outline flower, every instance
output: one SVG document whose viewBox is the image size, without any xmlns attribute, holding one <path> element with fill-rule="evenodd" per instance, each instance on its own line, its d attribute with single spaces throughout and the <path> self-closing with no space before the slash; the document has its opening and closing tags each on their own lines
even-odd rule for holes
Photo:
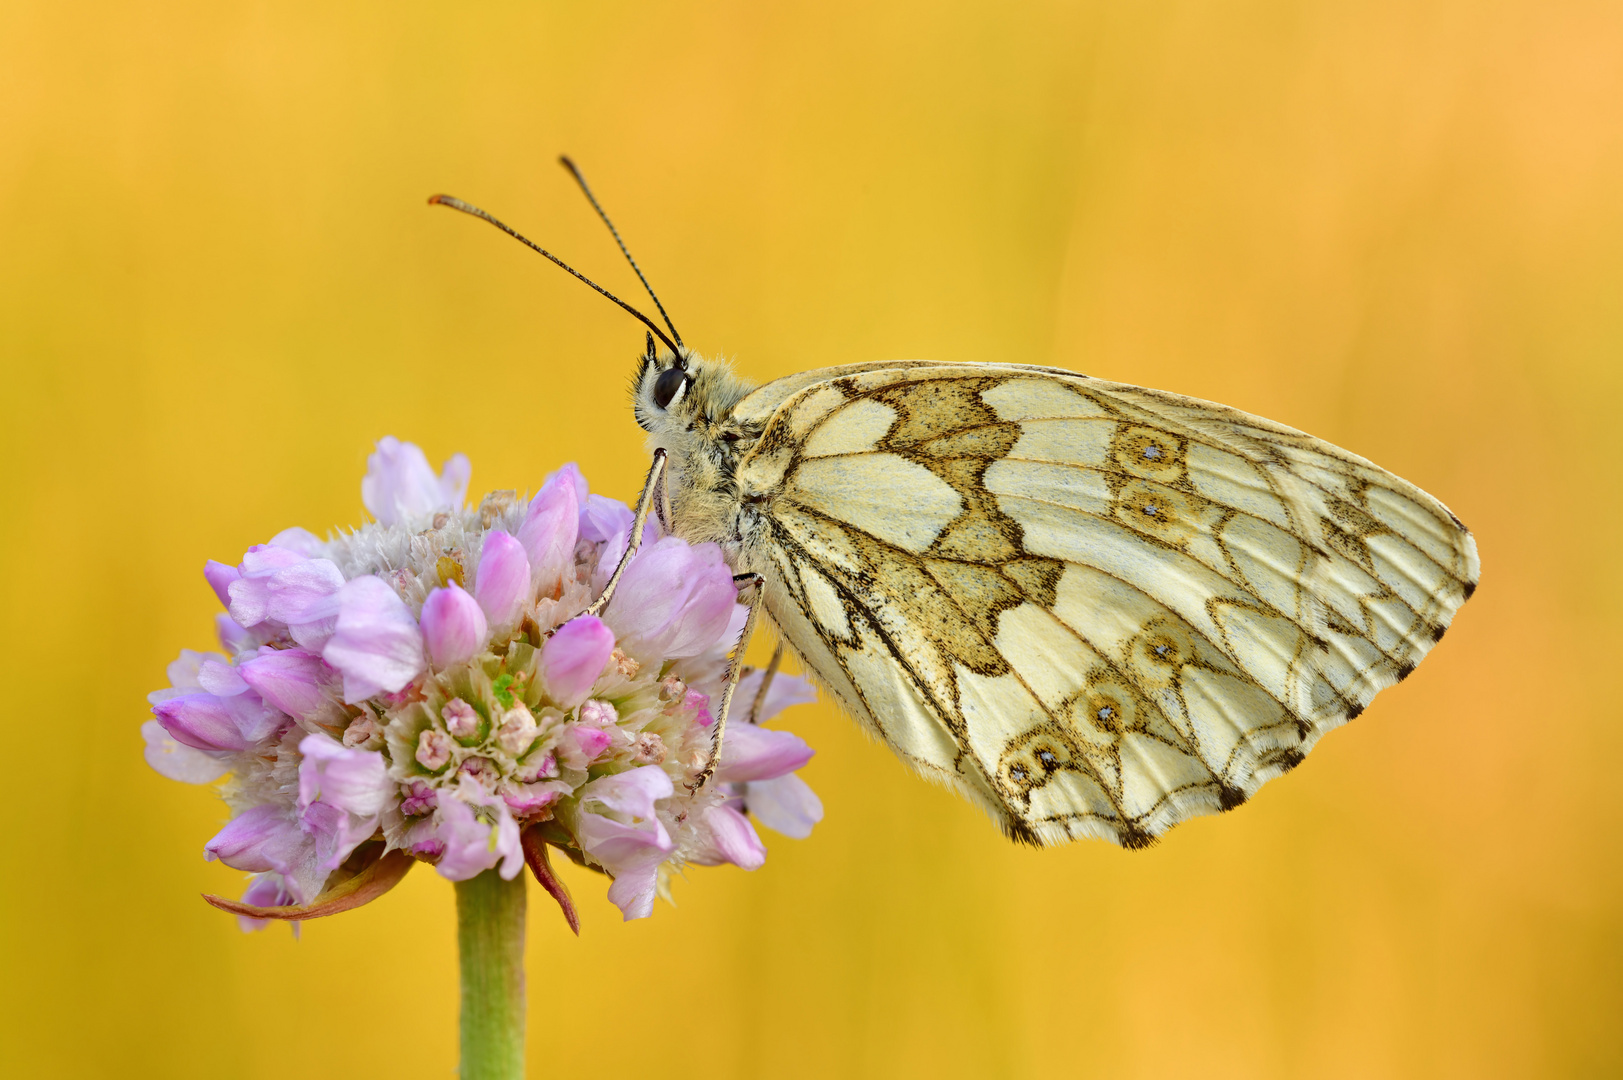
<svg viewBox="0 0 1623 1080">
<path fill-rule="evenodd" d="M 444 463 L 440 475 L 436 477 L 420 447 L 386 436 L 377 443 L 375 452 L 368 457 L 368 474 L 362 482 L 362 503 L 381 525 L 390 526 L 462 505 L 472 470 L 468 460 L 463 454 L 456 454 Z"/>
<path fill-rule="evenodd" d="M 608 620 L 624 643 L 625 651 L 638 658 L 699 656 L 717 645 L 725 632 L 738 602 L 731 572 L 715 543 L 692 545 L 678 538 L 668 537 L 640 548 L 624 572 L 617 594 L 620 603 L 611 606 Z"/>
<path fill-rule="evenodd" d="M 343 675 L 345 702 L 355 703 L 383 692 L 401 690 L 424 669 L 424 641 L 417 622 L 397 593 L 380 577 L 364 576 L 348 581 L 339 592 L 339 609 L 336 628 L 321 654 L 324 660 Z"/>
<path fill-rule="evenodd" d="M 543 648 L 540 662 L 543 675 L 553 698 L 561 708 L 573 708 L 585 700 L 612 655 L 616 642 L 614 632 L 597 617 L 582 615 L 561 626 L 548 640 Z"/>
<path fill-rule="evenodd" d="M 420 625 L 424 636 L 430 662 L 437 668 L 447 668 L 467 662 L 481 647 L 488 635 L 488 620 L 479 603 L 453 580 L 446 587 L 434 589 L 425 600 L 420 616 Z"/>
<path fill-rule="evenodd" d="M 432 863 L 442 876 L 460 882 L 492 868 L 510 879 L 525 865 L 525 843 L 553 844 L 611 876 L 608 896 L 628 919 L 648 916 L 672 873 L 689 864 L 759 868 L 767 853 L 750 818 L 790 836 L 805 836 L 823 810 L 796 772 L 813 753 L 796 735 L 746 722 L 762 675 L 745 676 L 712 781 L 696 784 L 716 738 L 713 714 L 744 612 L 720 548 L 662 536 L 653 520 L 603 615 L 588 615 L 626 546 L 634 518 L 625 505 L 591 493 L 573 464 L 552 473 L 532 500 L 498 492 L 466 510 L 467 459 L 454 456 L 436 476 L 416 446 L 383 438 L 370 458 L 362 500 L 377 521 L 324 541 L 292 528 L 249 550 L 236 565 L 209 560 L 203 577 L 226 611 L 215 620 L 224 653 L 183 652 L 168 668 L 169 686 L 150 695 L 153 717 L 142 726 L 146 759 L 162 776 L 190 783 L 224 782 L 232 819 L 205 846 L 205 857 L 256 875 L 243 896 L 242 928 L 261 929 L 260 909 L 296 907 L 321 914 L 384 892 L 410 859 Z M 757 720 L 812 696 L 804 681 L 778 674 Z M 361 900 L 350 885 L 320 900 L 330 887 L 390 862 L 395 876 L 378 876 Z"/>
<path fill-rule="evenodd" d="M 564 576 L 573 569 L 575 547 L 579 536 L 579 500 L 584 497 L 585 483 L 573 465 L 550 477 L 530 504 L 524 522 L 516 535 L 528 558 L 534 585 L 544 596 L 553 596 L 561 586 Z"/>
<path fill-rule="evenodd" d="M 623 910 L 625 919 L 642 918 L 651 913 L 657 882 L 657 868 L 675 848 L 669 832 L 657 813 L 656 803 L 675 794 L 669 776 L 657 766 L 645 766 L 594 780 L 581 789 L 574 810 L 573 830 L 583 850 L 615 877 L 608 898 Z"/>
<path fill-rule="evenodd" d="M 506 531 L 498 529 L 490 532 L 485 537 L 473 594 L 492 627 L 508 627 L 515 624 L 531 597 L 531 575 L 528 558 L 523 545 Z"/>
</svg>

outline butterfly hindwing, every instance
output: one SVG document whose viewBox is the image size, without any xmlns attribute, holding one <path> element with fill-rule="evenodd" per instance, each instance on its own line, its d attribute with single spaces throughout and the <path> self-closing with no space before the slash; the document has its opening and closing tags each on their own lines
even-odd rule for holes
<svg viewBox="0 0 1623 1080">
<path fill-rule="evenodd" d="M 848 709 L 919 771 L 955 787 L 989 810 L 1013 837 L 1048 843 L 1095 835 L 1136 847 L 1188 817 L 1237 805 L 1412 668 L 1438 638 L 1476 581 L 1475 542 L 1442 505 L 1401 479 L 1317 439 L 1221 406 L 1043 368 L 915 363 L 832 369 L 765 386 L 739 403 L 735 416 L 760 425 L 760 438 L 736 469 L 741 500 L 756 509 L 743 546 L 768 579 L 767 611 L 809 668 Z"/>
</svg>

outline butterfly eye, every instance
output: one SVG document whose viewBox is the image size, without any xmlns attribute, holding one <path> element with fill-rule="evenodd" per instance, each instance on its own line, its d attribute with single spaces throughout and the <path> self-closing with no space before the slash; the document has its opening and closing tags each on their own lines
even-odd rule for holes
<svg viewBox="0 0 1623 1080">
<path fill-rule="evenodd" d="M 687 374 L 682 368 L 672 367 L 663 372 L 656 381 L 653 393 L 654 404 L 662 409 L 667 409 L 680 394 L 687 382 Z"/>
</svg>

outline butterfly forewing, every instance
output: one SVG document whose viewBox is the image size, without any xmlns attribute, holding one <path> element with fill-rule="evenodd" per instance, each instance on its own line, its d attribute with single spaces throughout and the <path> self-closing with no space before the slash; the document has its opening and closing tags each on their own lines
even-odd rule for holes
<svg viewBox="0 0 1623 1080">
<path fill-rule="evenodd" d="M 1475 584 L 1478 567 L 1473 539 L 1441 504 L 1407 482 L 1316 438 L 1218 405 L 1041 368 L 910 363 L 828 369 L 765 385 L 738 404 L 732 418 L 761 432 L 736 469 L 746 559 L 767 577 L 766 608 L 792 647 L 851 712 L 920 772 L 952 785 L 991 811 L 1012 837 L 1050 843 L 1087 835 L 1139 846 L 1185 818 L 1238 805 L 1265 781 L 1295 765 L 1323 733 L 1361 712 L 1376 692 L 1403 677 L 1435 643 Z"/>
</svg>

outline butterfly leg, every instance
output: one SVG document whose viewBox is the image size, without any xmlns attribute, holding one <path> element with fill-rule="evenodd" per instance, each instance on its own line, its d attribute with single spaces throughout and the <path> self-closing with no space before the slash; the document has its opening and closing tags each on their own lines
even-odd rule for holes
<svg viewBox="0 0 1623 1080">
<path fill-rule="evenodd" d="M 627 566 L 639 548 L 648 516 L 656 497 L 664 488 L 663 480 L 668 453 L 664 448 L 654 450 L 652 464 L 639 501 L 627 547 L 599 598 L 584 613 L 597 617 L 607 607 Z"/>
<path fill-rule="evenodd" d="M 761 683 L 753 699 L 746 721 L 751 724 L 756 724 L 763 708 L 771 685 L 780 667 L 785 647 L 784 643 L 780 638 L 772 657 L 764 672 Z"/>
<path fill-rule="evenodd" d="M 717 766 L 722 747 L 729 710 L 742 672 L 743 660 L 751 640 L 764 597 L 763 578 L 754 573 L 736 576 L 734 580 L 740 582 L 739 593 L 750 587 L 753 591 L 745 624 L 729 664 L 727 680 L 717 712 L 711 751 L 708 760 L 693 782 L 686 785 L 690 792 L 697 792 L 710 780 Z"/>
</svg>

